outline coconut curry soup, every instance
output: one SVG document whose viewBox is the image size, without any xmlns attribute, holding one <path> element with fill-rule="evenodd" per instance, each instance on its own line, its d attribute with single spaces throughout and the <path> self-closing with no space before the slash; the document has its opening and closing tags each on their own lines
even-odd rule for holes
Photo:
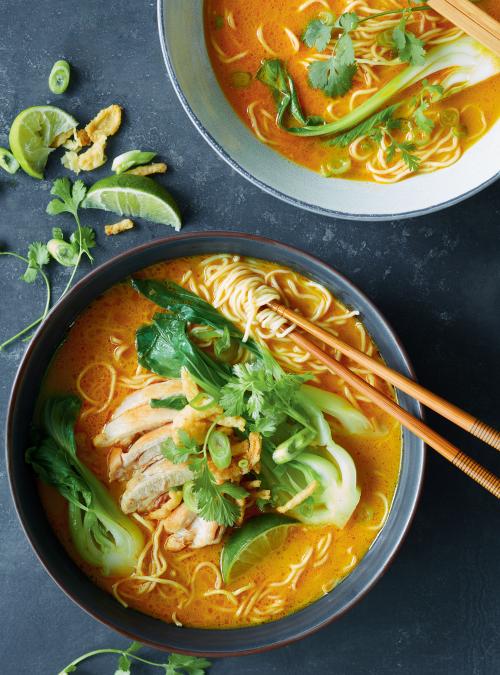
<svg viewBox="0 0 500 675">
<path fill-rule="evenodd" d="M 179 626 L 234 628 L 278 619 L 331 592 L 357 566 L 385 524 L 397 483 L 401 450 L 401 427 L 327 371 L 287 337 L 292 327 L 264 305 L 271 299 L 279 299 L 372 357 L 381 358 L 355 310 L 346 307 L 323 286 L 290 270 L 268 262 L 223 254 L 174 260 L 156 265 L 109 289 L 83 312 L 54 356 L 44 380 L 37 413 L 38 440 L 26 456 L 38 476 L 42 502 L 52 527 L 71 557 L 98 586 L 113 594 L 117 602 Z M 362 377 L 392 397 L 394 392 L 368 370 L 352 368 Z"/>
<path fill-rule="evenodd" d="M 222 90 L 237 114 L 259 140 L 293 161 L 328 176 L 393 183 L 416 174 L 430 172 L 451 165 L 496 122 L 500 113 L 500 59 L 421 2 L 402 0 L 248 0 L 204 0 L 205 35 L 209 57 Z M 480 7 L 500 20 L 499 0 L 481 0 Z"/>
</svg>

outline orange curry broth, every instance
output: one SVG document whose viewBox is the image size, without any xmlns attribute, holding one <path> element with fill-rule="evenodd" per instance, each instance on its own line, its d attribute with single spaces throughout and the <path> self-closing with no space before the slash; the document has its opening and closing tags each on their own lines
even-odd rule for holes
<svg viewBox="0 0 500 675">
<path fill-rule="evenodd" d="M 204 8 L 206 44 L 212 65 L 219 83 L 230 104 L 247 127 L 252 128 L 246 108 L 256 100 L 275 118 L 276 106 L 270 89 L 252 77 L 251 83 L 245 87 L 234 87 L 231 78 L 235 72 L 247 72 L 255 76 L 263 59 L 278 58 L 283 60 L 295 84 L 302 107 L 307 115 L 318 115 L 330 119 L 325 106 L 335 101 L 335 112 L 339 117 L 348 113 L 350 94 L 366 85 L 356 86 L 342 99 L 327 98 L 321 91 L 310 87 L 307 80 L 307 71 L 299 61 L 317 52 L 301 43 L 300 53 L 296 54 L 283 28 L 288 27 L 297 37 L 301 36 L 308 22 L 326 8 L 316 2 L 301 12 L 296 11 L 301 0 L 269 0 L 258 4 L 251 0 L 205 0 Z M 270 146 L 289 159 L 314 171 L 320 171 L 320 166 L 346 154 L 345 149 L 325 146 L 323 138 L 301 138 L 290 134 L 276 126 L 273 120 L 269 119 L 268 127 L 261 130 L 275 143 Z M 485 81 L 434 105 L 433 109 L 439 111 L 452 107 L 462 108 L 468 105 L 480 104 L 489 130 L 500 116 L 500 74 Z M 469 148 L 477 139 L 481 124 L 480 112 L 476 108 L 467 110 L 463 117 L 463 124 L 472 140 L 462 139 L 463 149 Z M 342 178 L 372 180 L 363 163 L 352 159 L 352 167 Z M 248 55 L 232 63 L 222 63 L 212 45 L 212 38 L 228 56 L 247 50 Z M 381 87 L 407 66 L 405 65 L 378 69 Z M 223 28 L 216 29 L 216 17 L 224 17 L 227 9 L 232 10 L 238 30 L 232 30 L 226 23 Z M 484 0 L 479 5 L 491 15 L 500 20 L 500 3 L 496 0 Z M 270 55 L 255 36 L 259 25 L 264 26 L 264 36 L 267 43 L 276 53 L 276 58 Z M 340 15 L 347 4 L 344 0 L 333 0 L 328 3 L 335 14 Z M 369 6 L 383 10 L 388 8 L 384 2 L 371 2 Z M 395 100 L 414 94 L 421 88 L 417 85 Z M 452 26 L 443 19 L 443 24 Z M 367 100 L 365 95 L 360 102 Z"/>
<path fill-rule="evenodd" d="M 306 605 L 318 598 L 348 573 L 353 562 L 362 558 L 379 532 L 368 527 L 379 524 L 384 514 L 382 500 L 375 494 L 382 491 L 392 501 L 400 467 L 401 427 L 372 405 L 363 403 L 363 410 L 370 417 L 375 417 L 379 426 L 391 430 L 386 434 L 371 439 L 335 434 L 335 439 L 350 452 L 356 465 L 361 495 L 361 500 L 352 518 L 342 531 L 332 526 L 306 527 L 300 524 L 292 528 L 284 545 L 255 568 L 225 588 L 234 590 L 252 581 L 257 585 L 286 578 L 290 565 L 299 561 L 309 546 L 316 547 L 322 536 L 331 531 L 333 538 L 327 562 L 319 567 L 312 567 L 317 557 L 316 551 L 294 591 L 288 589 L 284 610 L 272 618 L 277 619 Z M 119 363 L 114 362 L 119 375 L 134 375 L 137 364 L 134 342 L 135 331 L 143 323 L 149 321 L 158 308 L 136 292 L 125 282 L 114 286 L 93 302 L 79 317 L 55 355 L 44 380 L 42 398 L 53 393 L 77 393 L 76 382 L 78 375 L 88 364 L 101 361 L 113 362 L 113 346 L 109 336 L 118 336 L 132 346 Z M 154 592 L 126 600 L 130 606 L 171 623 L 174 610 L 184 626 L 230 628 L 249 624 L 249 619 L 237 618 L 217 607 L 232 607 L 222 596 L 203 597 L 203 592 L 214 588 L 214 572 L 206 568 L 196 578 L 196 597 L 185 609 L 177 609 L 176 596 L 166 591 L 164 597 Z M 105 412 L 78 420 L 76 430 L 79 456 L 106 485 L 117 500 L 120 493 L 119 484 L 107 482 L 107 449 L 94 448 L 90 440 L 100 431 L 112 411 L 131 390 L 118 385 L 112 404 Z M 68 531 L 66 501 L 53 489 L 40 483 L 42 502 L 53 528 L 72 558 L 98 586 L 109 591 L 117 578 L 104 576 L 96 569 L 81 560 L 72 545 Z M 193 570 L 197 563 L 207 560 L 219 565 L 222 543 L 194 551 L 188 560 L 178 561 L 185 552 L 165 554 L 170 566 L 176 569 L 175 580 L 183 582 L 186 570 Z M 168 278 L 177 282 L 203 258 L 198 257 L 157 264 L 137 275 L 150 278 Z M 105 401 L 108 392 L 109 376 L 103 367 L 82 378 L 81 385 L 86 393 L 97 401 Z M 360 337 L 353 318 L 344 325 L 336 326 L 342 339 L 359 346 Z M 340 392 L 334 377 L 327 375 L 321 377 L 323 387 Z M 343 313 L 344 306 L 335 300 L 335 314 Z M 263 263 L 270 269 L 278 267 L 270 263 Z"/>
</svg>

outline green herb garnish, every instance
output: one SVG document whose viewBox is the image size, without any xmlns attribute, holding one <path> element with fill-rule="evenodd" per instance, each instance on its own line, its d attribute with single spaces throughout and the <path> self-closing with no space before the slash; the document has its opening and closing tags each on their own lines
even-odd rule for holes
<svg viewBox="0 0 500 675">
<path fill-rule="evenodd" d="M 350 32 L 356 29 L 359 21 L 356 13 L 344 13 L 338 20 L 334 27 L 341 29 L 342 33 L 336 43 L 334 55 L 325 61 L 315 61 L 308 67 L 308 79 L 311 87 L 322 90 L 324 94 L 330 97 L 340 97 L 347 93 L 352 87 L 354 76 L 358 70 L 355 60 L 354 48 Z"/>
<path fill-rule="evenodd" d="M 410 31 L 406 30 L 407 19 L 408 19 L 406 12 L 392 33 L 393 43 L 400 61 L 409 63 L 412 65 L 421 66 L 425 61 L 425 50 L 423 41 L 418 38 Z"/>
<path fill-rule="evenodd" d="M 443 87 L 439 85 L 432 85 L 425 79 L 422 83 L 422 90 L 418 98 L 418 106 L 413 114 L 413 118 L 417 126 L 423 131 L 428 134 L 434 129 L 435 124 L 433 120 L 425 114 L 431 104 L 438 101 L 443 97 L 444 91 Z"/>
<path fill-rule="evenodd" d="M 25 257 L 13 252 L 1 251 L 0 255 L 9 256 L 13 257 L 27 264 L 24 274 L 19 278 L 26 283 L 31 284 L 35 282 L 40 275 L 45 285 L 46 291 L 44 308 L 41 315 L 20 331 L 0 344 L 0 351 L 4 348 L 33 329 L 44 320 L 48 313 L 50 307 L 51 293 L 51 285 L 44 268 L 49 262 L 50 257 L 46 246 L 40 242 L 34 242 L 28 246 L 27 256 Z"/>
<path fill-rule="evenodd" d="M 92 263 L 93 257 L 89 250 L 95 246 L 95 233 L 93 229 L 81 225 L 79 217 L 78 210 L 85 197 L 87 189 L 83 181 L 77 180 L 72 186 L 69 178 L 60 178 L 55 181 L 50 193 L 58 198 L 49 202 L 46 210 L 49 215 L 58 215 L 62 213 L 70 213 L 75 220 L 78 229 L 70 236 L 70 243 L 74 252 L 73 262 L 69 263 L 74 268 L 60 297 L 64 296 L 71 285 L 82 257 L 86 255 Z M 53 239 L 62 243 L 53 244 L 54 251 L 61 252 L 60 258 L 67 259 L 68 251 L 62 254 L 63 242 L 66 250 L 68 245 L 64 240 Z"/>
<path fill-rule="evenodd" d="M 130 675 L 132 667 L 134 661 L 158 668 L 162 669 L 165 675 L 204 675 L 211 664 L 207 659 L 174 653 L 170 654 L 166 662 L 158 662 L 149 660 L 137 655 L 137 652 L 144 646 L 137 642 L 133 642 L 126 650 L 114 649 L 100 649 L 89 652 L 76 659 L 66 666 L 58 675 L 67 675 L 76 671 L 78 665 L 90 658 L 106 654 L 118 655 L 117 669 L 115 671 L 115 675 Z"/>
<path fill-rule="evenodd" d="M 221 525 L 228 526 L 233 526 L 240 514 L 240 509 L 233 499 L 245 498 L 249 494 L 241 487 L 227 481 L 221 485 L 217 484 L 208 466 L 208 452 L 211 445 L 210 453 L 219 444 L 211 442 L 211 437 L 215 432 L 216 421 L 207 432 L 202 448 L 183 429 L 178 432 L 178 444 L 171 438 L 166 440 L 162 445 L 162 453 L 165 458 L 175 463 L 187 463 L 194 475 L 192 486 L 192 494 L 197 506 L 197 511 L 205 520 L 214 521 Z M 222 464 L 229 465 L 225 462 L 221 462 L 218 467 L 222 469 Z M 222 459 L 222 455 L 217 455 L 217 460 Z M 230 447 L 229 449 L 229 462 L 230 460 Z M 214 463 L 218 466 L 213 456 Z M 223 456 L 227 459 L 227 453 Z"/>
<path fill-rule="evenodd" d="M 181 410 L 189 404 L 185 396 L 179 394 L 167 397 L 163 399 L 151 399 L 150 404 L 151 408 L 167 408 L 175 410 Z"/>
</svg>

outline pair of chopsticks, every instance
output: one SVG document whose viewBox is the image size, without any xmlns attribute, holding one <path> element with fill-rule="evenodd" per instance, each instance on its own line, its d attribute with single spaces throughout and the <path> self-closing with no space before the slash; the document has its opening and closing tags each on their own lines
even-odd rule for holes
<svg viewBox="0 0 500 675">
<path fill-rule="evenodd" d="M 355 374 L 351 370 L 328 355 L 316 344 L 310 340 L 301 332 L 295 329 L 286 335 L 303 349 L 313 355 L 332 372 L 340 377 L 348 384 L 398 421 L 458 468 L 500 499 L 500 479 L 397 404 L 396 402 Z M 269 301 L 268 306 L 278 314 L 328 345 L 416 399 L 442 416 L 498 450 L 500 450 L 500 433 L 476 418 L 426 389 L 417 383 L 353 347 L 315 325 L 292 310 L 275 301 Z"/>
<path fill-rule="evenodd" d="M 470 0 L 427 0 L 426 4 L 446 18 L 488 48 L 494 53 L 500 56 L 500 23 L 481 9 Z"/>
</svg>

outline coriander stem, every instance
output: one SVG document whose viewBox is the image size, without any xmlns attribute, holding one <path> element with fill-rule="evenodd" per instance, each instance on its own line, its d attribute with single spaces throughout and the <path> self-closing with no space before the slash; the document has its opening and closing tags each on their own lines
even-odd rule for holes
<svg viewBox="0 0 500 675">
<path fill-rule="evenodd" d="M 67 292 L 71 286 L 82 256 L 82 251 L 80 250 L 77 260 L 73 268 L 70 276 L 68 280 L 64 289 L 60 295 L 58 299 L 59 302 Z"/>
<path fill-rule="evenodd" d="M 414 12 L 424 10 L 428 10 L 432 8 L 428 5 L 424 4 L 409 8 L 404 8 L 393 10 L 388 10 L 363 18 L 359 20 L 358 25 L 367 21 L 378 18 L 384 16 L 394 14 L 400 14 L 406 12 Z"/>
<path fill-rule="evenodd" d="M 20 337 L 35 327 L 44 320 L 48 313 L 50 305 L 51 293 L 50 283 L 47 276 L 43 270 L 39 269 L 38 271 L 41 275 L 44 281 L 46 288 L 46 300 L 44 309 L 42 313 L 38 318 L 23 329 L 2 343 L 0 345 L 0 351 Z M 12 252 L 0 252 L 0 255 L 7 255 L 18 259 L 28 264 L 30 263 L 27 258 L 16 253 Z"/>
<path fill-rule="evenodd" d="M 85 252 L 82 245 L 82 230 L 80 220 L 77 211 L 73 211 L 73 215 L 77 225 L 79 251 L 77 260 L 74 266 L 71 274 L 65 287 L 58 300 L 60 300 L 67 292 L 71 286 L 82 257 L 84 252 Z M 89 255 L 90 261 L 93 258 Z"/>
<path fill-rule="evenodd" d="M 128 650 L 110 649 L 99 649 L 87 653 L 79 657 L 69 664 L 62 670 L 60 675 L 68 670 L 67 669 L 95 656 L 106 654 L 116 654 L 125 655 L 129 658 L 134 659 L 145 664 L 164 669 L 165 665 L 145 659 L 127 651 Z"/>
</svg>

